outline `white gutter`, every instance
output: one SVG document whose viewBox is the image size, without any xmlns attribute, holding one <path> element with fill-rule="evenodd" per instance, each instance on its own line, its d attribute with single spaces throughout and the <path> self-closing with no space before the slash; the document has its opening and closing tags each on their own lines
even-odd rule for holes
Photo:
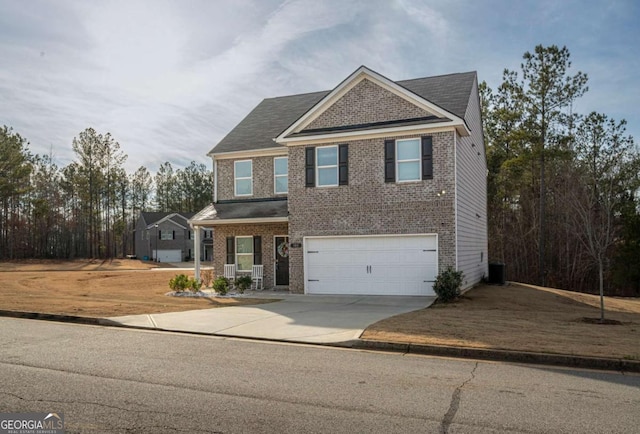
<svg viewBox="0 0 640 434">
<path fill-rule="evenodd" d="M 213 175 L 214 181 L 213 202 L 217 203 L 218 180 L 217 167 L 217 161 L 215 157 L 215 155 L 211 155 L 212 160 L 213 164 Z"/>
<path fill-rule="evenodd" d="M 231 219 L 209 220 L 200 220 L 191 222 L 193 225 L 204 226 L 208 226 L 230 224 L 241 224 L 264 223 L 273 223 L 288 222 L 288 217 L 272 217 L 270 218 L 245 218 Z"/>
</svg>

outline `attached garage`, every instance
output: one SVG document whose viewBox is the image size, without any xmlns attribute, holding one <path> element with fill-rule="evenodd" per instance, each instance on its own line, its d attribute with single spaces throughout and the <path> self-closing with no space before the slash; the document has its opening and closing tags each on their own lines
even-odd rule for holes
<svg viewBox="0 0 640 434">
<path fill-rule="evenodd" d="M 157 250 L 157 259 L 161 262 L 183 262 L 182 254 L 182 250 L 178 249 L 176 250 Z"/>
<path fill-rule="evenodd" d="M 433 291 L 433 283 L 438 272 L 438 243 L 436 234 L 415 235 L 341 236 L 333 237 L 305 237 L 304 243 L 305 293 L 310 294 L 377 295 L 435 295 Z"/>
</svg>

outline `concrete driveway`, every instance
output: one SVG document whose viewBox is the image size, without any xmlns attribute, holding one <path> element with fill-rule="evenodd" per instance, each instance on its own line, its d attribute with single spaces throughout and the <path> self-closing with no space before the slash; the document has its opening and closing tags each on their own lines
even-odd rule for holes
<svg viewBox="0 0 640 434">
<path fill-rule="evenodd" d="M 433 303 L 436 297 L 366 296 L 320 296 L 281 294 L 260 296 L 283 299 L 277 302 L 252 306 L 228 307 L 148 315 L 136 315 L 108 318 L 118 324 L 156 329 L 208 333 L 221 336 L 255 338 L 312 343 L 333 343 L 348 342 L 359 338 L 366 327 L 382 319 L 399 314 L 427 307 Z"/>
</svg>

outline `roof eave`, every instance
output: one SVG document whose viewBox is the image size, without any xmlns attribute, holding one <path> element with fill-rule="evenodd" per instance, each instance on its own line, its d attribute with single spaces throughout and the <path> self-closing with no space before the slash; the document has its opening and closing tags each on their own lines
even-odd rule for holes
<svg viewBox="0 0 640 434">
<path fill-rule="evenodd" d="M 217 160 L 226 159 L 231 159 L 247 157 L 273 156 L 278 155 L 287 155 L 287 149 L 281 146 L 257 149 L 237 151 L 217 152 L 211 152 L 207 155 Z"/>
<path fill-rule="evenodd" d="M 265 217 L 261 218 L 247 218 L 225 219 L 217 219 L 195 220 L 190 220 L 189 222 L 192 227 L 197 226 L 210 226 L 230 224 L 245 224 L 268 223 L 273 223 L 288 222 L 288 217 Z"/>
<path fill-rule="evenodd" d="M 283 145 L 288 146 L 305 143 L 323 141 L 323 140 L 332 141 L 343 139 L 352 139 L 367 136 L 390 136 L 402 134 L 410 134 L 417 131 L 441 130 L 444 129 L 455 129 L 459 135 L 465 137 L 470 135 L 470 131 L 463 120 L 451 121 L 444 123 L 440 123 L 422 124 L 388 128 L 383 128 L 355 131 L 339 132 L 305 136 L 278 138 L 274 140 Z"/>
</svg>

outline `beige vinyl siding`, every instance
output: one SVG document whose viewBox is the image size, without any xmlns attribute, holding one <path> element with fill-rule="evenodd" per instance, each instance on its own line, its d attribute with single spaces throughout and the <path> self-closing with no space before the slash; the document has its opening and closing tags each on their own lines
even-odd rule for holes
<svg viewBox="0 0 640 434">
<path fill-rule="evenodd" d="M 463 290 L 479 282 L 483 275 L 488 276 L 487 210 L 486 193 L 486 160 L 479 106 L 477 78 L 474 83 L 465 116 L 465 120 L 471 131 L 471 135 L 467 137 L 457 137 L 456 150 L 456 181 L 457 229 L 456 233 L 457 251 L 457 269 L 464 272 Z"/>
</svg>

